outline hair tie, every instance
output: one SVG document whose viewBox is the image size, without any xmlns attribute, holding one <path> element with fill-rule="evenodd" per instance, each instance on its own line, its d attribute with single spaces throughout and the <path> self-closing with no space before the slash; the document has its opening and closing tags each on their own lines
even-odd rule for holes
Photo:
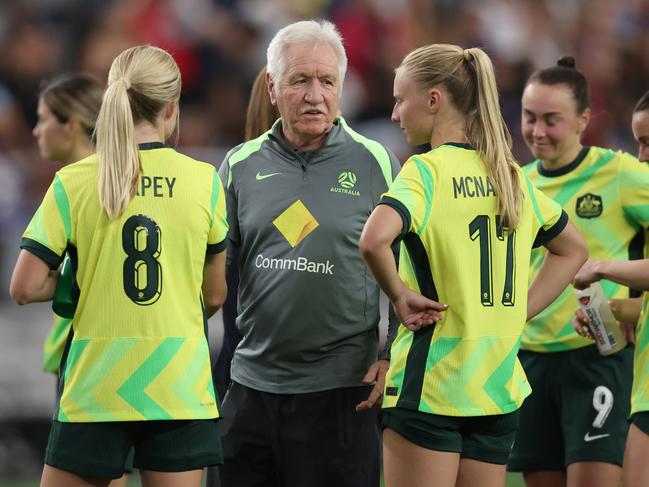
<svg viewBox="0 0 649 487">
<path fill-rule="evenodd" d="M 463 52 L 463 56 L 466 61 L 469 62 L 473 61 L 473 57 L 469 49 L 464 49 Z"/>
<path fill-rule="evenodd" d="M 124 76 L 116 80 L 116 82 L 122 82 L 126 85 L 126 89 L 129 90 L 131 87 L 131 83 L 130 79 Z"/>
</svg>

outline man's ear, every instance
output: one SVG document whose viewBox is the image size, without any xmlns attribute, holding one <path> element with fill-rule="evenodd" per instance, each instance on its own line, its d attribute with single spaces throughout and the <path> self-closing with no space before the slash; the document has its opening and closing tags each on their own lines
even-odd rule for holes
<svg viewBox="0 0 649 487">
<path fill-rule="evenodd" d="M 275 106 L 277 103 L 275 91 L 276 88 L 273 79 L 269 73 L 266 73 L 266 75 L 265 79 L 267 88 L 269 95 L 270 100 L 272 105 Z"/>
</svg>

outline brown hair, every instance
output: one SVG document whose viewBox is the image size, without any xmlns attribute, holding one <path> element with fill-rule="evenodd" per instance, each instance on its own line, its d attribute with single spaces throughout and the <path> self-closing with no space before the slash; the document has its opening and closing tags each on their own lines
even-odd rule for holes
<svg viewBox="0 0 649 487">
<path fill-rule="evenodd" d="M 247 109 L 245 129 L 245 140 L 248 141 L 257 137 L 270 129 L 274 123 L 280 116 L 276 106 L 271 103 L 266 83 L 266 78 L 267 70 L 265 65 L 258 74 L 251 89 L 250 97 Z"/>
</svg>

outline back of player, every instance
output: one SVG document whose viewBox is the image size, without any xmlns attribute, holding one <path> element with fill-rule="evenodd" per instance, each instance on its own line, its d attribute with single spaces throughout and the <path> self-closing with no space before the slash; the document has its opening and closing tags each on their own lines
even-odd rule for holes
<svg viewBox="0 0 649 487">
<path fill-rule="evenodd" d="M 517 174 L 523 195 L 518 226 L 513 230 L 506 229 L 492 181 L 478 152 L 468 145 L 444 144 L 428 153 L 415 156 L 408 161 L 394 184 L 381 201 L 411 219 L 403 227 L 405 252 L 401 253 L 399 272 L 406 285 L 432 299 L 450 305 L 441 324 L 421 330 L 413 342 L 412 332 L 402 326 L 392 349 L 391 367 L 387 378 L 384 408 L 397 407 L 450 416 L 475 416 L 505 414 L 516 410 L 531 390 L 516 356 L 527 313 L 528 268 L 531 249 L 550 240 L 564 228 L 567 218 L 556 204 L 542 195 L 530 185 L 519 170 Z M 464 400 L 458 400 L 457 389 L 461 389 Z M 425 360 L 415 360 L 423 351 Z"/>
<path fill-rule="evenodd" d="M 42 483 L 47 486 L 77 485 L 81 477 L 104 479 L 120 477 L 129 448 L 135 447 L 134 466 L 140 469 L 145 485 L 199 485 L 203 467 L 220 463 L 222 457 L 216 421 L 218 410 L 211 377 L 205 318 L 216 311 L 225 298 L 225 240 L 227 229 L 223 189 L 214 167 L 185 157 L 162 143 L 176 130 L 181 81 L 177 65 L 167 52 L 150 46 L 138 46 L 122 52 L 113 63 L 97 124 L 97 154 L 60 170 L 25 233 L 10 292 L 19 303 L 51 299 L 56 280 L 47 267 L 55 269 L 66 251 L 71 255 L 80 291 L 71 335 L 63 355 L 60 403 L 48 444 Z"/>
<path fill-rule="evenodd" d="M 402 323 L 391 349 L 391 360 L 386 380 L 383 416 L 384 471 L 387 486 L 427 485 L 433 477 L 437 486 L 504 486 L 505 467 L 518 422 L 518 409 L 531 390 L 516 356 L 525 320 L 547 306 L 566 286 L 586 257 L 585 244 L 559 206 L 534 188 L 523 175 L 511 152 L 510 141 L 499 108 L 492 62 L 481 49 L 435 44 L 411 51 L 397 69 L 394 84 L 395 105 L 391 119 L 400 124 L 411 144 L 431 143 L 432 151 L 409 159 L 366 223 L 360 243 L 362 254 L 377 281 L 389 297 Z M 532 246 L 545 245 L 550 251 L 541 276 L 528 288 L 527 268 Z M 389 250 L 395 239 L 403 241 L 398 272 Z"/>
<path fill-rule="evenodd" d="M 223 204 L 223 193 L 214 166 L 196 162 L 159 143 L 140 144 L 141 173 L 136 195 L 120 217 L 111 220 L 101 206 L 97 194 L 98 160 L 94 155 L 59 172 L 37 216 L 26 231 L 22 247 L 35 253 L 40 251 L 54 265 L 66 247 L 76 261 L 73 265 L 81 291 L 75 315 L 73 338 L 64 357 L 62 394 L 56 419 L 68 422 L 216 418 L 216 405 L 211 376 L 203 365 L 209 363 L 201 300 L 202 275 L 205 252 L 222 250 L 224 235 L 216 206 L 219 201 Z M 184 389 L 173 387 L 186 373 L 190 382 L 185 385 L 195 392 L 187 396 Z M 110 388 L 102 387 L 110 376 Z M 152 370 L 141 369 L 149 362 Z"/>
</svg>

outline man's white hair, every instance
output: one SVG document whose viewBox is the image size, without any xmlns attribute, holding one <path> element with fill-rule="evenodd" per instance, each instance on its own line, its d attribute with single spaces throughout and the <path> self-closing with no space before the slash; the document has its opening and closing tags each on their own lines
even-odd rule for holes
<svg viewBox="0 0 649 487">
<path fill-rule="evenodd" d="M 328 44 L 334 51 L 338 59 L 338 63 L 340 94 L 342 94 L 342 87 L 347 67 L 347 58 L 340 33 L 332 22 L 324 20 L 307 20 L 293 23 L 279 30 L 272 39 L 267 50 L 267 71 L 277 86 L 282 76 L 286 73 L 287 67 L 285 51 L 288 46 L 298 44 L 311 44 L 315 46 L 319 44 Z"/>
</svg>

